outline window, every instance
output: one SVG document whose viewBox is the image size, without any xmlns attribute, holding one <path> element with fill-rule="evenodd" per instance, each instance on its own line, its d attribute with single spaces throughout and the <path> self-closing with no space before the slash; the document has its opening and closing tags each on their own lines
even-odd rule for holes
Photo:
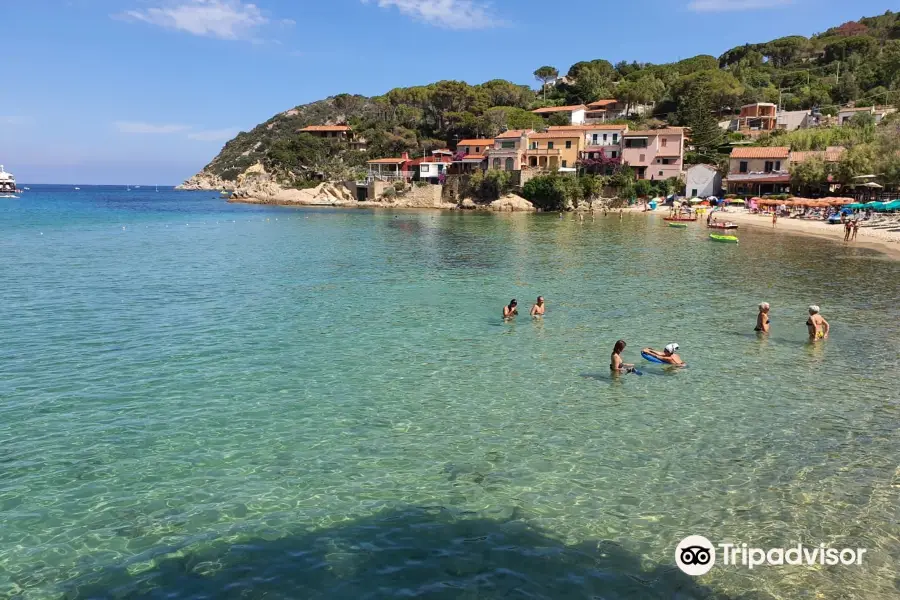
<svg viewBox="0 0 900 600">
<path fill-rule="evenodd" d="M 493 168 L 499 170 L 501 167 L 501 159 L 499 158 L 494 158 L 493 161 Z"/>
<path fill-rule="evenodd" d="M 603 141 L 606 142 L 608 137 L 608 134 L 605 134 L 604 132 L 603 137 Z"/>
<path fill-rule="evenodd" d="M 768 173 L 772 172 L 773 168 L 773 162 L 771 161 L 765 161 L 764 170 L 764 172 Z"/>
<path fill-rule="evenodd" d="M 617 158 L 617 151 L 611 151 L 610 153 L 610 157 L 613 158 Z"/>
<path fill-rule="evenodd" d="M 667 139 L 664 137 L 662 137 L 661 140 L 661 145 L 662 147 L 666 147 L 667 145 Z"/>
<path fill-rule="evenodd" d="M 505 170 L 508 171 L 513 171 L 514 169 L 514 162 L 513 158 L 506 158 L 505 165 Z"/>
<path fill-rule="evenodd" d="M 562 160 L 562 168 L 567 168 L 567 162 L 566 160 Z"/>
<path fill-rule="evenodd" d="M 691 195 L 691 197 L 697 197 L 698 193 L 698 192 L 697 188 L 692 188 Z"/>
<path fill-rule="evenodd" d="M 529 148 L 534 150 L 539 148 L 539 143 L 536 141 L 532 141 L 531 144 L 531 148 Z"/>
<path fill-rule="evenodd" d="M 513 141 L 503 141 L 505 142 L 501 142 L 501 148 L 504 149 L 514 149 L 515 147 L 515 142 Z"/>
<path fill-rule="evenodd" d="M 570 140 L 567 140 L 565 143 L 566 150 L 567 149 L 571 149 L 572 145 Z"/>
<path fill-rule="evenodd" d="M 748 171 L 748 162 L 746 161 L 741 161 L 739 164 L 739 172 L 742 173 L 747 173 Z"/>
<path fill-rule="evenodd" d="M 613 143 L 617 143 L 618 141 L 618 134 L 614 133 L 612 136 L 612 139 Z"/>
<path fill-rule="evenodd" d="M 471 152 L 471 150 L 469 146 L 466 146 L 465 148 L 465 152 L 466 154 L 470 154 Z"/>
<path fill-rule="evenodd" d="M 645 154 L 640 154 L 639 157 L 639 162 L 645 162 Z"/>
<path fill-rule="evenodd" d="M 625 147 L 630 148 L 647 148 L 647 138 L 634 138 L 632 139 L 625 139 Z"/>
<path fill-rule="evenodd" d="M 547 149 L 554 149 L 554 142 L 550 141 L 547 144 Z"/>
<path fill-rule="evenodd" d="M 776 161 L 775 164 L 775 169 L 776 171 L 780 171 L 781 169 L 781 161 Z"/>
<path fill-rule="evenodd" d="M 661 159 L 660 160 L 661 164 L 668 165 L 675 164 L 675 159 L 669 158 L 663 158 Z"/>
<path fill-rule="evenodd" d="M 598 141 L 598 133 L 597 135 L 596 133 L 592 135 L 592 141 L 595 145 Z M 604 133 L 604 141 L 606 137 Z"/>
<path fill-rule="evenodd" d="M 663 174 L 663 171 L 659 171 L 658 174 L 659 176 L 663 176 L 664 172 Z"/>
</svg>

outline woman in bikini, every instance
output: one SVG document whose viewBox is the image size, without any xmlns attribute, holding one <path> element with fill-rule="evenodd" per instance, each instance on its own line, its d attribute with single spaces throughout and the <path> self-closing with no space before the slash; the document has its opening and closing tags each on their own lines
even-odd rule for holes
<svg viewBox="0 0 900 600">
<path fill-rule="evenodd" d="M 827 338 L 830 330 L 830 324 L 819 314 L 820 310 L 819 306 L 815 305 L 810 305 L 808 311 L 810 316 L 806 322 L 808 329 L 810 341 L 816 341 Z"/>
<path fill-rule="evenodd" d="M 626 348 L 626 342 L 623 340 L 618 340 L 615 345 L 611 357 L 610 368 L 612 372 L 623 373 L 627 373 L 634 370 L 634 364 L 625 364 L 621 356 L 621 352 Z"/>
</svg>

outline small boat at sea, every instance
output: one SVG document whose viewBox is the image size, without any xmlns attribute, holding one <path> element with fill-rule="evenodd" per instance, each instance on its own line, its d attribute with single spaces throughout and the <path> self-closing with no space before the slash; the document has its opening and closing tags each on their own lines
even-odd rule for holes
<svg viewBox="0 0 900 600">
<path fill-rule="evenodd" d="M 0 198 L 19 198 L 15 194 L 18 190 L 16 184 L 15 177 L 10 173 L 5 171 L 4 167 L 0 164 Z"/>
<path fill-rule="evenodd" d="M 664 217 L 663 221 L 672 222 L 694 222 L 699 219 L 696 217 Z"/>
<path fill-rule="evenodd" d="M 74 187 L 74 190 L 78 191 L 79 190 L 82 188 L 78 187 Z"/>
<path fill-rule="evenodd" d="M 729 243 L 738 243 L 739 239 L 735 236 L 716 234 L 710 234 L 709 238 L 713 240 L 713 241 Z"/>
<path fill-rule="evenodd" d="M 716 223 L 707 225 L 707 228 L 724 230 L 737 229 L 738 225 L 731 223 Z"/>
</svg>

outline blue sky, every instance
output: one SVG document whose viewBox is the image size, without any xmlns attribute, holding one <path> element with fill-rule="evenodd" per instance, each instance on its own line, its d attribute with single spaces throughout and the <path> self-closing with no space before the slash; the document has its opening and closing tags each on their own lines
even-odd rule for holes
<svg viewBox="0 0 900 600">
<path fill-rule="evenodd" d="M 531 73 L 545 63 L 565 71 L 574 61 L 596 59 L 665 62 L 702 53 L 717 55 L 734 46 L 794 34 L 808 35 L 859 17 L 882 13 L 896 3 L 870 0 L 602 0 L 558 3 L 540 0 L 256 0 L 255 4 L 241 0 L 3 0 L 4 33 L 0 37 L 4 90 L 0 97 L 0 161 L 23 182 L 64 183 L 175 184 L 202 168 L 231 136 L 291 107 L 343 92 L 375 95 L 396 87 L 454 78 L 476 83 L 497 77 L 535 86 Z"/>
</svg>

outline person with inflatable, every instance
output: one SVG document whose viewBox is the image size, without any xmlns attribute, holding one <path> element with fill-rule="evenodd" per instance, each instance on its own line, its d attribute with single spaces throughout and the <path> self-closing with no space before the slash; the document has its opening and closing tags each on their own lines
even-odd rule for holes
<svg viewBox="0 0 900 600">
<path fill-rule="evenodd" d="M 820 309 L 818 305 L 810 305 L 808 309 L 809 317 L 806 322 L 809 334 L 809 339 L 813 342 L 827 338 L 830 331 L 830 324 L 820 315 Z"/>
<path fill-rule="evenodd" d="M 648 361 L 682 367 L 687 365 L 676 352 L 680 349 L 678 343 L 670 343 L 664 347 L 663 352 L 659 352 L 651 348 L 644 348 L 641 352 L 642 357 Z"/>
</svg>

